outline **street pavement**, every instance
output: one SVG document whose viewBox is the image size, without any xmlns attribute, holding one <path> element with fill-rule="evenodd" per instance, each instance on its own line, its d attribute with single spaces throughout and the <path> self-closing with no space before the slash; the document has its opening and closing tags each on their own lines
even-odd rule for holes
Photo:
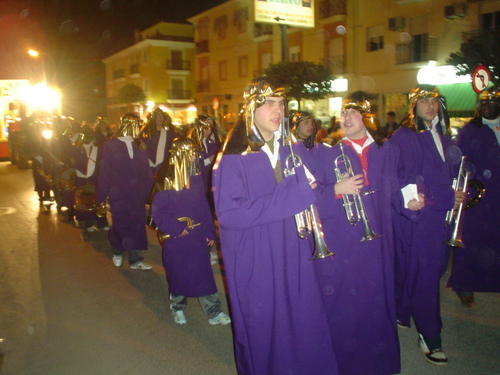
<svg viewBox="0 0 500 375">
<path fill-rule="evenodd" d="M 233 354 L 231 326 L 210 326 L 196 299 L 189 299 L 186 315 L 188 322 L 185 326 L 175 325 L 169 311 L 167 283 L 161 261 L 161 250 L 153 231 L 148 230 L 150 248 L 144 253 L 146 261 L 154 267 L 151 271 L 130 270 L 126 261 L 119 269 L 113 265 L 105 231 L 89 233 L 62 222 L 54 207 L 50 210 L 40 210 L 30 170 L 21 170 L 7 162 L 0 162 L 0 340 L 0 374 L 7 375 L 123 375 L 149 374 L 224 375 L 236 374 Z M 442 280 L 443 345 L 449 359 L 448 366 L 439 367 L 428 364 L 417 346 L 417 334 L 414 328 L 398 330 L 401 342 L 402 374 L 411 375 L 456 374 L 461 375 L 500 375 L 500 294 L 476 293 L 477 307 L 472 310 L 461 306 L 453 292 L 444 287 L 448 274 Z M 213 267 L 223 306 L 227 310 L 222 263 Z"/>
</svg>

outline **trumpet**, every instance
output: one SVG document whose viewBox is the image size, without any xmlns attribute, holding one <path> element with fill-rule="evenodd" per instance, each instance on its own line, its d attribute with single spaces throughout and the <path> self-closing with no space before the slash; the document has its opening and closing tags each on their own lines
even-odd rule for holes
<svg viewBox="0 0 500 375">
<path fill-rule="evenodd" d="M 376 235 L 372 229 L 369 222 L 364 204 L 362 200 L 363 196 L 374 193 L 374 191 L 365 191 L 358 194 L 347 195 L 345 194 L 342 195 L 343 206 L 346 214 L 347 220 L 350 225 L 354 225 L 361 220 L 364 234 L 360 241 L 361 242 L 369 241 L 381 237 L 380 235 Z M 340 182 L 344 174 L 347 173 L 349 177 L 353 177 L 354 175 L 352 164 L 348 156 L 344 152 L 342 141 L 338 143 L 342 153 L 334 159 L 334 171 L 337 183 Z M 341 164 L 343 164 L 345 169 L 343 174 L 341 170 Z"/>
<path fill-rule="evenodd" d="M 471 172 L 463 165 L 467 156 L 462 156 L 457 177 L 453 179 L 452 187 L 455 192 L 461 189 L 464 193 L 464 200 L 459 205 L 456 210 L 454 209 L 447 210 L 446 221 L 446 225 L 449 225 L 453 223 L 453 228 L 449 240 L 445 243 L 451 246 L 463 248 L 466 246 L 465 245 L 462 240 L 463 220 L 464 211 L 476 205 L 482 198 L 484 191 L 484 186 L 479 180 L 470 180 Z M 477 195 L 469 199 L 466 199 L 469 187 L 474 187 L 477 191 Z"/>
<path fill-rule="evenodd" d="M 316 206 L 312 203 L 309 208 L 299 213 L 295 214 L 295 220 L 298 236 L 303 239 L 312 233 L 314 241 L 314 251 L 311 260 L 326 258 L 326 257 L 336 255 L 328 249 L 325 241 L 321 223 L 319 217 Z M 293 146 L 291 135 L 288 143 L 289 143 L 290 152 L 285 161 L 284 173 L 285 177 L 295 174 L 295 168 L 300 167 L 303 163 L 301 157 L 293 152 Z"/>
<path fill-rule="evenodd" d="M 194 223 L 194 222 L 191 218 L 187 217 L 181 217 L 176 220 L 187 223 L 185 229 L 192 229 L 197 226 L 201 226 L 201 223 Z M 157 231 L 157 236 L 160 243 L 162 245 L 167 239 L 171 238 L 171 236 L 160 231 L 159 230 L 156 226 L 152 220 L 151 219 L 151 224 L 155 226 Z"/>
</svg>

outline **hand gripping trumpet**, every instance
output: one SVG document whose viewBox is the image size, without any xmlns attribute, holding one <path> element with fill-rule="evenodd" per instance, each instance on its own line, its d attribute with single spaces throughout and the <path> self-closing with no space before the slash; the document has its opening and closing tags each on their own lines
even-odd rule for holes
<svg viewBox="0 0 500 375">
<path fill-rule="evenodd" d="M 295 219 L 298 236 L 303 239 L 312 233 L 314 241 L 314 252 L 311 260 L 320 259 L 335 255 L 328 248 L 324 240 L 324 236 L 321 223 L 319 217 L 316 206 L 312 203 L 309 208 L 299 213 L 295 214 Z M 295 168 L 302 166 L 303 162 L 300 156 L 294 153 L 292 137 L 290 134 L 287 141 L 290 151 L 289 155 L 285 158 L 285 164 L 284 173 L 285 177 L 295 174 Z"/>
<path fill-rule="evenodd" d="M 190 230 L 197 226 L 201 226 L 201 223 L 194 223 L 193 219 L 192 219 L 188 217 L 181 217 L 176 219 L 178 220 L 178 221 L 187 223 L 185 229 L 189 229 Z M 171 236 L 162 232 L 156 227 L 158 240 L 159 240 L 160 244 L 163 245 L 164 241 L 170 238 L 171 238 Z"/>
<path fill-rule="evenodd" d="M 453 190 L 457 192 L 460 188 L 464 193 L 464 200 L 459 205 L 456 210 L 451 208 L 447 213 L 446 218 L 446 225 L 451 225 L 453 222 L 453 228 L 449 240 L 445 243 L 451 246 L 463 248 L 466 247 L 462 240 L 463 220 L 464 211 L 467 209 L 472 207 L 478 203 L 482 198 L 484 191 L 484 187 L 480 181 L 476 180 L 470 180 L 471 172 L 465 167 L 465 163 L 466 156 L 462 156 L 458 174 L 456 178 L 454 178 L 452 186 Z M 469 199 L 466 198 L 468 193 L 469 187 L 476 189 L 477 195 Z"/>
<path fill-rule="evenodd" d="M 345 194 L 342 195 L 343 204 L 348 222 L 351 225 L 355 225 L 360 220 L 362 221 L 364 234 L 360 241 L 361 242 L 372 240 L 381 237 L 380 235 L 376 235 L 372 229 L 369 222 L 364 204 L 362 200 L 362 197 L 368 194 L 374 193 L 374 191 L 365 191 L 358 194 L 347 195 Z M 342 141 L 340 141 L 339 145 L 341 153 L 334 161 L 335 166 L 334 169 L 337 183 L 341 181 L 344 174 L 348 174 L 349 178 L 354 176 L 352 164 L 348 156 L 344 152 Z M 343 165 L 345 170 L 341 171 L 341 165 Z"/>
</svg>

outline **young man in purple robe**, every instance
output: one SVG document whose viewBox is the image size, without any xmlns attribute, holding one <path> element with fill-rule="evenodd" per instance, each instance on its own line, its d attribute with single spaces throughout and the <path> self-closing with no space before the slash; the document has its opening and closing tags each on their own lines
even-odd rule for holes
<svg viewBox="0 0 500 375">
<path fill-rule="evenodd" d="M 314 116 L 307 112 L 302 112 L 298 111 L 289 116 L 292 118 L 290 119 L 292 126 L 291 130 L 297 139 L 304 143 L 307 149 L 311 149 L 315 143 L 316 132 L 316 128 Z"/>
<path fill-rule="evenodd" d="M 448 284 L 457 294 L 462 304 L 468 307 L 475 307 L 474 292 L 500 292 L 500 233 L 498 226 L 500 219 L 500 87 L 494 87 L 481 93 L 478 102 L 478 116 L 459 130 L 456 143 L 466 157 L 466 165 L 471 173 L 471 181 L 476 181 L 469 189 L 472 195 L 477 195 L 477 189 L 485 188 L 486 192 L 476 205 L 466 210 L 463 215 L 463 225 L 462 240 L 464 248 L 455 247 L 453 253 L 451 274 Z M 472 206 L 473 198 L 469 199 L 468 206 Z"/>
<path fill-rule="evenodd" d="M 452 181 L 460 161 L 461 154 L 450 138 L 449 119 L 447 115 L 445 102 L 434 85 L 420 85 L 410 92 L 410 109 L 398 129 L 386 143 L 400 148 L 400 176 L 406 191 L 413 192 L 415 201 L 422 208 L 411 215 L 394 214 L 394 227 L 396 247 L 396 299 L 398 327 L 409 327 L 412 317 L 419 335 L 418 343 L 429 363 L 437 365 L 447 365 L 447 358 L 442 348 L 439 282 L 446 269 L 449 256 L 449 248 L 446 243 L 449 232 L 445 219 L 447 211 L 458 206 L 464 196 L 462 192 L 452 190 Z"/>
<path fill-rule="evenodd" d="M 116 138 L 110 139 L 104 146 L 97 186 L 96 199 L 100 206 L 108 202 L 112 213 L 112 225 L 109 231 L 108 236 L 113 252 L 113 262 L 116 267 L 122 266 L 122 252 L 128 252 L 130 268 L 136 270 L 148 270 L 152 267 L 145 262 L 140 250 L 146 250 L 148 246 L 146 227 L 146 202 L 152 189 L 153 179 L 148 162 L 147 153 L 139 148 L 137 141 L 141 128 L 141 121 L 137 115 L 128 113 L 122 116 Z"/>
<path fill-rule="evenodd" d="M 291 154 L 289 145 L 284 145 L 281 138 L 286 110 L 286 101 L 283 87 L 265 77 L 252 81 L 245 90 L 245 104 L 239 120 L 227 138 L 213 170 L 213 187 L 216 211 L 219 222 L 221 246 L 229 293 L 234 335 L 235 358 L 239 374 L 269 375 L 296 374 L 337 374 L 337 366 L 320 289 L 312 263 L 323 260 L 310 260 L 313 251 L 310 240 L 299 238 L 294 215 L 307 209 L 316 199 L 311 183 L 314 179 L 308 153 L 301 141 L 293 144 L 293 154 L 301 156 L 303 165 L 295 167 L 295 173 L 285 177 L 284 170 L 287 157 Z"/>
<path fill-rule="evenodd" d="M 211 267 L 208 249 L 215 242 L 215 228 L 212 214 L 208 203 L 204 181 L 199 169 L 199 147 L 194 140 L 185 136 L 181 136 L 173 141 L 171 145 L 168 168 L 162 168 L 155 183 L 156 192 L 152 204 L 152 216 L 159 232 L 159 238 L 163 248 L 163 262 L 169 287 L 170 307 L 176 324 L 186 324 L 187 320 L 184 313 L 187 302 L 187 297 L 197 297 L 211 325 L 227 325 L 232 321 L 222 310 L 220 299 L 217 295 L 217 289 Z"/>
<path fill-rule="evenodd" d="M 179 135 L 172 129 L 172 118 L 160 108 L 156 108 L 150 115 L 148 121 L 141 134 L 141 141 L 145 143 L 148 149 L 146 149 L 149 159 L 149 163 L 153 176 L 156 176 L 160 169 L 163 163 L 168 162 L 169 151 L 172 140 Z"/>
<path fill-rule="evenodd" d="M 394 290 L 394 246 L 393 241 L 391 204 L 401 204 L 397 174 L 397 149 L 388 146 L 381 148 L 368 131 L 365 122 L 371 121 L 370 104 L 362 92 L 352 93 L 344 102 L 341 127 L 345 135 L 336 146 L 319 143 L 310 151 L 316 166 L 316 177 L 324 183 L 321 196 L 317 204 L 328 248 L 335 253 L 335 257 L 315 263 L 324 298 L 340 374 L 395 374 L 400 372 L 400 352 L 397 332 Z"/>
</svg>

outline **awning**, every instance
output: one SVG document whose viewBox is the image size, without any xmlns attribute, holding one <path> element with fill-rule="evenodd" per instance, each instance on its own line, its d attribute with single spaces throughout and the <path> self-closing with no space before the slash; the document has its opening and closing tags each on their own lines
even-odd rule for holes
<svg viewBox="0 0 500 375">
<path fill-rule="evenodd" d="M 477 99 L 477 96 L 472 87 L 471 83 L 455 83 L 453 84 L 443 84 L 438 86 L 440 94 L 445 97 L 448 108 L 448 113 L 450 117 L 474 117 Z"/>
</svg>

